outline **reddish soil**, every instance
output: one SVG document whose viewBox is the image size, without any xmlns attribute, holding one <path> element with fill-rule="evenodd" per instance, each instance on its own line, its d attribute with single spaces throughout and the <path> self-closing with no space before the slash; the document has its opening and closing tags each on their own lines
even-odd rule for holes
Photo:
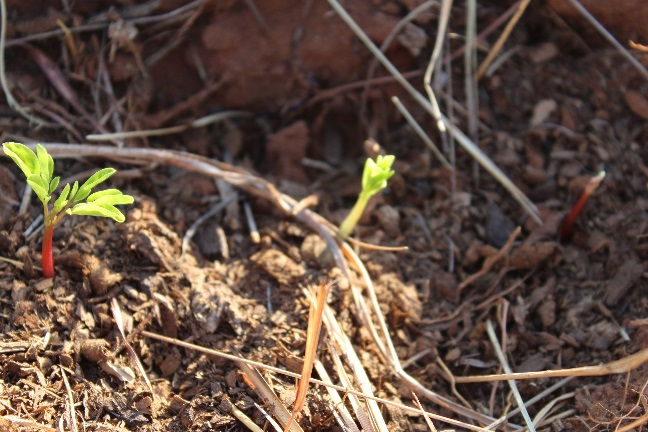
<svg viewBox="0 0 648 432">
<path fill-rule="evenodd" d="M 648 85 L 645 78 L 561 0 L 532 4 L 504 47 L 511 57 L 479 82 L 479 145 L 537 205 L 544 224 L 534 223 L 511 196 L 458 146 L 455 177 L 434 158 L 390 102 L 397 94 L 436 143 L 440 141 L 433 121 L 389 78 L 364 88 L 372 56 L 324 1 L 118 2 L 66 2 L 44 9 L 39 1 L 8 1 L 6 72 L 9 88 L 19 104 L 49 124 L 42 127 L 20 115 L 5 99 L 0 102 L 2 142 L 83 143 L 89 134 L 173 127 L 224 111 L 245 110 L 222 121 L 170 135 L 122 139 L 125 147 L 176 149 L 223 161 L 261 176 L 297 200 L 316 193 L 315 212 L 338 224 L 353 204 L 360 187 L 364 139 L 372 137 L 398 159 L 390 186 L 372 205 L 354 236 L 366 243 L 410 248 L 399 252 L 359 248 L 405 371 L 428 389 L 495 419 L 516 408 L 506 382 L 450 385 L 445 366 L 456 377 L 501 373 L 501 367 L 486 331 L 486 320 L 494 322 L 511 368 L 518 373 L 604 364 L 648 348 L 647 294 L 648 233 Z M 234 414 L 233 405 L 266 430 L 273 430 L 254 403 L 265 405 L 237 363 L 143 336 L 142 330 L 160 334 L 300 373 L 310 305 L 302 289 L 333 282 L 329 303 L 359 356 L 377 397 L 413 406 L 412 391 L 383 361 L 322 238 L 263 198 L 242 193 L 225 210 L 202 224 L 183 255 L 182 238 L 194 222 L 233 190 L 228 184 L 180 168 L 134 160 L 56 159 L 56 171 L 65 182 L 109 164 L 121 170 L 110 183 L 137 198 L 123 225 L 96 218 L 67 217 L 54 233 L 57 278 L 43 281 L 39 274 L 41 233 L 25 234 L 42 210 L 35 199 L 23 207 L 23 174 L 5 157 L 0 163 L 0 430 L 118 430 L 147 431 L 249 430 Z M 562 394 L 542 430 L 614 430 L 646 415 L 648 368 L 642 366 L 629 373 L 572 379 L 529 408 L 532 418 Z M 438 26 L 438 8 L 420 15 L 386 54 L 419 88 Z M 345 7 L 378 46 L 400 19 L 423 1 L 345 1 Z M 648 44 L 644 23 L 648 8 L 640 2 L 621 10 L 583 1 L 623 43 Z M 342 430 L 334 416 L 337 407 L 323 387 L 311 386 L 299 424 L 307 431 Z M 607 174 L 567 238 L 559 240 L 560 224 L 591 178 L 603 168 Z M 423 416 L 386 405 L 381 412 L 390 430 L 429 431 Z M 478 2 L 478 32 L 497 20 L 513 2 Z M 288 408 L 295 398 L 294 378 L 263 373 Z M 559 382 L 559 377 L 516 381 L 525 401 Z M 456 59 L 451 72 L 453 97 L 464 104 L 463 59 Z M 115 303 L 123 314 L 124 332 L 152 384 L 148 387 L 115 322 Z M 464 34 L 464 3 L 453 6 L 450 31 Z M 324 331 L 318 355 L 339 384 Z M 469 420 L 420 396 L 424 409 L 463 421 Z M 260 232 L 260 242 L 251 239 L 243 207 L 249 204 Z M 501 32 L 501 27 L 483 40 L 478 57 L 482 60 Z M 454 106 L 457 127 L 469 128 L 463 111 Z M 450 40 L 450 53 L 462 49 L 462 38 Z M 648 66 L 648 53 L 634 50 L 637 60 Z M 522 231 L 512 244 L 506 242 L 518 224 Z M 619 26 L 616 16 L 636 17 Z M 510 422 L 525 424 L 518 414 Z M 373 76 L 387 77 L 379 67 Z"/>
</svg>

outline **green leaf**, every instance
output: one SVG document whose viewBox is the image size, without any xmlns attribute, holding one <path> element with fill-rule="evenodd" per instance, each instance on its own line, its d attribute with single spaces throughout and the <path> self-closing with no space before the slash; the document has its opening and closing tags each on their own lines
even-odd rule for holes
<svg viewBox="0 0 648 432">
<path fill-rule="evenodd" d="M 79 189 L 74 199 L 76 201 L 80 201 L 86 198 L 90 193 L 92 189 L 97 185 L 105 181 L 117 171 L 112 168 L 104 168 L 91 176 Z"/>
<path fill-rule="evenodd" d="M 18 143 L 10 142 L 3 144 L 3 150 L 19 167 L 27 178 L 32 175 L 40 173 L 40 168 L 39 161 L 35 153 L 25 145 Z"/>
<path fill-rule="evenodd" d="M 125 221 L 125 217 L 118 209 L 113 206 L 108 204 L 98 205 L 91 203 L 81 203 L 74 206 L 71 210 L 71 214 L 79 215 L 83 215 L 103 217 L 111 218 L 120 223 Z"/>
<path fill-rule="evenodd" d="M 47 203 L 51 197 L 48 192 L 49 185 L 45 184 L 43 179 L 41 175 L 37 174 L 33 174 L 27 178 L 27 182 L 32 188 L 42 202 Z"/>
<path fill-rule="evenodd" d="M 54 204 L 53 211 L 54 214 L 58 214 L 61 210 L 61 209 L 67 205 L 68 201 L 68 197 L 70 189 L 70 185 L 66 183 L 66 185 L 57 199 Z"/>
<path fill-rule="evenodd" d="M 134 198 L 132 196 L 123 194 L 120 190 L 116 189 L 109 189 L 101 191 L 91 194 L 86 201 L 98 205 L 108 204 L 113 205 L 131 204 L 134 202 Z"/>
<path fill-rule="evenodd" d="M 60 181 L 60 177 L 58 176 L 52 179 L 49 185 L 49 189 L 48 191 L 50 194 L 54 192 L 58 186 Z"/>
<path fill-rule="evenodd" d="M 75 181 L 73 185 L 72 190 L 70 194 L 70 200 L 74 201 L 72 202 L 76 201 L 76 195 L 79 187 L 78 185 L 78 181 Z"/>
<path fill-rule="evenodd" d="M 40 173 L 44 178 L 45 182 L 49 185 L 53 174 L 53 169 L 54 165 L 53 158 L 48 154 L 46 149 L 41 145 L 37 143 L 36 150 L 37 157 L 39 164 Z"/>
</svg>

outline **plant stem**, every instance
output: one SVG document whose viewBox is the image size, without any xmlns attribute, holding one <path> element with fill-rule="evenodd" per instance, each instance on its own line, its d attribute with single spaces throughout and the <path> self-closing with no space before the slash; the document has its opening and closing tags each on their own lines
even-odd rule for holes
<svg viewBox="0 0 648 432">
<path fill-rule="evenodd" d="M 586 185 L 580 197 L 563 221 L 560 234 L 560 239 L 563 241 L 567 240 L 572 234 L 574 225 L 580 214 L 592 195 L 596 190 L 605 177 L 606 173 L 603 169 L 595 176 L 590 179 Z"/>
<path fill-rule="evenodd" d="M 52 246 L 53 235 L 54 229 L 54 225 L 49 225 L 45 227 L 44 232 L 42 247 L 42 270 L 44 278 L 53 278 L 55 274 L 54 269 Z"/>
<path fill-rule="evenodd" d="M 344 220 L 340 226 L 339 230 L 339 234 L 342 239 L 346 239 L 352 232 L 363 213 L 371 195 L 361 192 L 359 195 L 357 200 L 349 214 Z"/>
</svg>

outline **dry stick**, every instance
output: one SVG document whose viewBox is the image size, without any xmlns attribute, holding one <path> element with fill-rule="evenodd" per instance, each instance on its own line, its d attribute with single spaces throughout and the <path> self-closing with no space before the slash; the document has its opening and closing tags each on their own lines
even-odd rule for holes
<svg viewBox="0 0 648 432">
<path fill-rule="evenodd" d="M 378 337 L 372 321 L 368 319 L 364 322 L 378 347 L 379 352 L 393 370 L 408 386 L 426 397 L 433 402 L 443 407 L 473 420 L 479 421 L 483 423 L 488 423 L 494 420 L 490 417 L 464 407 L 436 393 L 424 386 L 404 370 L 398 358 L 381 311 L 379 303 L 375 293 L 375 289 L 366 269 L 358 257 L 348 244 L 342 244 L 342 249 L 346 256 L 354 265 L 364 280 L 378 321 L 385 339 L 389 352 L 386 351 L 384 343 Z M 359 310 L 367 310 L 367 307 L 361 295 L 356 300 L 354 290 L 354 299 Z M 364 314 L 368 315 L 368 311 Z"/>
<path fill-rule="evenodd" d="M 60 365 L 60 370 L 63 381 L 66 388 L 67 394 L 69 401 L 69 410 L 70 420 L 72 427 L 72 431 L 78 431 L 78 424 L 77 426 L 75 407 L 74 400 L 71 388 L 66 374 L 63 367 Z"/>
<path fill-rule="evenodd" d="M 230 355 L 205 348 L 177 340 L 165 337 L 144 331 L 142 334 L 149 337 L 171 343 L 201 352 L 226 358 L 235 362 L 249 380 L 249 384 L 259 397 L 263 399 L 265 404 L 271 407 L 271 410 L 280 423 L 286 425 L 290 422 L 291 414 L 263 377 L 253 366 L 264 368 L 268 370 L 276 369 L 267 367 L 260 363 L 243 359 L 237 350 L 230 348 L 236 355 Z M 287 429 L 293 432 L 304 432 L 299 424 L 295 422 Z"/>
<path fill-rule="evenodd" d="M 344 403 L 344 401 L 336 390 L 327 386 L 326 389 L 339 414 L 338 421 L 343 428 L 345 428 L 351 432 L 360 432 L 351 415 Z M 323 381 L 332 384 L 332 381 L 326 369 L 320 360 L 315 360 L 315 369 Z"/>
<path fill-rule="evenodd" d="M 491 321 L 487 319 L 486 325 L 486 329 L 496 354 L 505 372 L 510 373 L 511 370 L 500 345 L 498 341 Z M 514 380 L 508 380 L 509 386 L 510 386 L 521 413 L 530 432 L 535 432 L 535 427 L 525 407 L 525 404 L 517 388 L 517 386 Z"/>
<path fill-rule="evenodd" d="M 155 393 L 153 390 L 152 385 L 149 379 L 145 369 L 136 353 L 128 341 L 125 334 L 123 324 L 123 320 L 120 307 L 117 299 L 113 297 L 111 301 L 111 309 L 115 323 L 119 331 L 121 336 L 124 340 L 124 343 L 129 353 L 135 362 L 146 383 L 153 398 L 155 399 Z"/>
<path fill-rule="evenodd" d="M 202 215 L 192 224 L 183 237 L 181 245 L 181 251 L 180 260 L 183 260 L 187 250 L 190 242 L 198 229 L 205 221 L 221 212 L 229 203 L 234 201 L 238 196 L 235 192 L 233 194 L 216 204 L 208 211 Z"/>
<path fill-rule="evenodd" d="M 525 407 L 529 407 L 533 405 L 558 389 L 564 386 L 575 378 L 574 376 L 565 378 L 557 383 L 537 394 L 537 395 L 525 402 Z M 486 429 L 493 429 L 509 419 L 516 415 L 520 412 L 520 408 L 516 408 L 509 412 L 504 416 L 499 419 L 495 422 L 487 426 Z"/>
<path fill-rule="evenodd" d="M 270 423 L 275 430 L 277 432 L 282 432 L 282 430 L 278 423 L 276 422 L 272 416 L 263 409 L 260 405 L 255 402 L 254 405 L 262 414 L 266 420 Z"/>
<path fill-rule="evenodd" d="M 380 47 L 381 52 L 386 52 L 396 37 L 408 23 L 415 19 L 419 14 L 437 4 L 436 0 L 429 0 L 414 8 L 393 27 L 383 42 Z M 362 107 L 361 112 L 365 112 L 365 108 L 367 96 L 376 68 L 378 64 L 378 60 L 374 57 L 371 62 L 368 68 L 367 76 L 365 80 L 365 86 L 361 97 L 362 103 Z"/>
<path fill-rule="evenodd" d="M 364 432 L 375 432 L 375 427 L 363 405 L 355 394 L 348 394 L 348 399 Z M 329 351 L 336 371 L 341 382 L 345 388 L 352 388 L 352 382 L 345 370 L 341 360 L 340 355 L 334 347 L 329 343 Z M 332 337 L 335 338 L 337 342 L 343 343 L 343 341 L 337 341 L 337 336 L 335 335 Z M 344 347 L 340 347 L 343 353 L 346 351 Z M 336 330 L 329 330 L 333 333 L 336 333 Z"/>
<path fill-rule="evenodd" d="M 562 377 L 591 376 L 602 376 L 616 374 L 627 373 L 635 369 L 648 362 L 648 348 L 628 356 L 602 365 L 594 366 L 586 366 L 568 369 L 561 369 L 533 372 L 528 372 L 510 373 L 494 375 L 484 375 L 457 377 L 456 380 L 459 383 L 469 383 L 499 381 L 504 380 L 534 379 Z"/>
<path fill-rule="evenodd" d="M 253 212 L 251 207 L 248 201 L 244 201 L 243 204 L 244 212 L 250 233 L 250 238 L 252 243 L 256 244 L 260 243 L 260 235 L 255 221 Z"/>
<path fill-rule="evenodd" d="M 536 425 L 542 424 L 551 413 L 555 412 L 555 408 L 561 408 L 556 406 L 560 402 L 564 400 L 569 399 L 574 397 L 576 393 L 572 392 L 561 395 L 557 397 L 552 400 L 542 408 L 539 411 L 534 418 L 532 422 Z"/>
<path fill-rule="evenodd" d="M 496 308 L 497 312 L 496 316 L 501 329 L 502 329 L 501 344 L 501 348 L 503 352 L 507 352 L 507 341 L 508 341 L 506 324 L 502 325 L 502 324 L 507 322 L 506 318 L 510 304 L 507 300 L 503 300 L 499 302 Z M 495 399 L 499 386 L 500 382 L 493 382 L 492 385 L 491 394 L 489 402 L 489 413 L 493 414 L 495 405 Z M 501 373 L 501 363 L 497 369 L 497 373 Z M 507 409 L 504 411 L 508 411 L 508 407 Z"/>
<path fill-rule="evenodd" d="M 522 0 L 519 4 L 515 13 L 507 24 L 499 38 L 489 52 L 486 58 L 479 67 L 477 74 L 477 80 L 481 79 L 490 65 L 500 52 L 513 29 L 519 20 L 521 18 L 530 2 L 530 0 Z"/>
<path fill-rule="evenodd" d="M 466 49 L 464 53 L 464 87 L 466 95 L 466 107 L 468 114 L 468 135 L 473 142 L 479 143 L 478 126 L 478 110 L 479 108 L 477 82 L 473 78 L 474 71 L 476 66 L 476 42 L 475 38 L 476 32 L 476 20 L 477 16 L 476 9 L 476 0 L 466 0 Z M 474 167 L 475 181 L 478 181 L 478 167 L 475 163 Z"/>
<path fill-rule="evenodd" d="M 340 4 L 337 0 L 327 0 L 334 9 L 356 35 L 379 60 L 383 65 L 415 100 L 438 121 L 442 122 L 451 134 L 455 137 L 468 153 L 506 188 L 509 192 L 521 205 L 525 210 L 538 224 L 542 224 L 536 207 L 526 196 L 477 145 L 473 142 L 456 126 L 449 122 L 447 118 L 434 109 L 431 103 L 420 94 L 403 76 L 374 44 Z"/>
<path fill-rule="evenodd" d="M 368 377 L 347 335 L 343 332 L 330 307 L 327 304 L 324 310 L 324 320 L 331 339 L 337 348 L 346 358 L 350 366 L 356 377 L 357 384 L 364 393 L 373 395 L 373 391 Z M 388 430 L 376 401 L 368 400 L 366 404 L 372 419 L 368 418 L 355 396 L 351 395 L 349 397 L 359 420 L 363 428 L 367 431 L 375 430 L 374 424 L 379 431 L 386 431 Z M 350 388 L 350 382 L 339 360 L 337 351 L 332 343 L 330 349 L 332 354 L 331 356 L 335 363 L 340 379 L 347 383 L 346 387 Z"/>
<path fill-rule="evenodd" d="M 611 35 L 589 11 L 577 0 L 568 0 L 586 20 L 620 52 L 647 80 L 648 78 L 648 71 L 644 65 L 631 55 L 629 51 Z"/>
<path fill-rule="evenodd" d="M 425 412 L 418 398 L 414 392 L 412 392 L 412 394 L 415 404 L 420 410 L 421 414 L 423 414 L 425 420 L 429 428 L 432 432 L 437 432 L 437 430 L 432 422 L 430 418 Z"/>
<path fill-rule="evenodd" d="M 412 116 L 407 109 L 395 95 L 391 99 L 394 104 L 404 117 L 410 126 L 419 137 L 428 147 L 441 163 L 445 167 L 450 170 L 453 170 L 453 166 L 449 163 L 445 157 Z"/>
<path fill-rule="evenodd" d="M 50 427 L 45 425 L 42 425 L 34 421 L 30 420 L 23 419 L 19 417 L 10 415 L 0 416 L 0 419 L 2 419 L 10 422 L 16 425 L 30 428 L 34 428 L 42 431 L 51 432 L 59 432 L 59 429 Z"/>
<path fill-rule="evenodd" d="M 440 357 L 437 357 L 437 362 L 445 374 L 445 378 L 450 382 L 451 388 L 452 393 L 468 408 L 472 409 L 472 407 L 468 401 L 460 394 L 456 388 L 456 382 L 454 378 L 454 375 Z"/>
<path fill-rule="evenodd" d="M 440 18 L 434 47 L 424 75 L 423 84 L 433 109 L 437 112 L 436 118 L 437 120 L 437 126 L 443 138 L 446 134 L 446 129 L 444 123 L 438 121 L 440 114 L 440 110 L 433 90 L 431 86 L 431 80 L 432 74 L 441 55 L 446 34 L 451 9 L 453 1 L 451 0 L 443 0 L 441 5 Z"/>
<path fill-rule="evenodd" d="M 207 126 L 211 124 L 226 120 L 230 118 L 243 117 L 250 117 L 251 113 L 244 111 L 225 111 L 202 117 L 189 123 L 170 127 L 146 130 L 142 130 L 123 132 L 96 134 L 86 135 L 86 139 L 90 141 L 103 141 L 132 138 L 139 138 L 168 135 L 180 133 L 191 128 L 198 128 Z"/>
<path fill-rule="evenodd" d="M 626 432 L 630 431 L 639 426 L 646 425 L 648 422 L 648 413 L 646 413 L 629 424 L 628 424 L 623 427 L 615 429 L 615 432 Z"/>
<path fill-rule="evenodd" d="M 322 318 L 328 292 L 331 285 L 320 283 L 317 290 L 316 299 L 311 299 L 309 311 L 309 315 L 305 353 L 301 376 L 291 416 L 289 421 L 285 428 L 285 431 L 289 430 L 290 425 L 294 421 L 297 414 L 301 412 L 305 399 L 308 388 L 309 380 L 311 376 L 317 350 L 322 323 Z"/>
<path fill-rule="evenodd" d="M 521 232 L 521 228 L 519 225 L 509 236 L 504 246 L 495 254 L 487 258 L 484 262 L 481 269 L 464 280 L 457 288 L 457 298 L 459 298 L 463 289 L 485 274 L 499 261 L 506 255 L 512 246 L 515 240 Z"/>
<path fill-rule="evenodd" d="M 230 401 L 228 396 L 224 396 L 224 400 L 230 403 L 231 409 L 231 414 L 247 427 L 250 431 L 255 432 L 264 432 L 264 430 L 262 429 L 233 403 Z"/>
</svg>

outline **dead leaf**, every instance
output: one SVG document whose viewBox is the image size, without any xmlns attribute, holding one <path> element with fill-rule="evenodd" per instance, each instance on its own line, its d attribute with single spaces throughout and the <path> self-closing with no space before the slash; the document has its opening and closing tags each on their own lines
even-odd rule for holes
<svg viewBox="0 0 648 432">
<path fill-rule="evenodd" d="M 514 250 L 511 255 L 508 262 L 510 267 L 517 270 L 530 270 L 536 268 L 552 257 L 559 249 L 559 245 L 555 242 L 547 241 L 538 241 L 540 242 L 528 243 L 524 243 Z"/>
<path fill-rule="evenodd" d="M 551 99 L 543 99 L 538 102 L 534 107 L 532 115 L 530 122 L 530 127 L 534 127 L 539 125 L 545 122 L 549 117 L 557 108 L 557 104 L 555 100 Z"/>
</svg>

